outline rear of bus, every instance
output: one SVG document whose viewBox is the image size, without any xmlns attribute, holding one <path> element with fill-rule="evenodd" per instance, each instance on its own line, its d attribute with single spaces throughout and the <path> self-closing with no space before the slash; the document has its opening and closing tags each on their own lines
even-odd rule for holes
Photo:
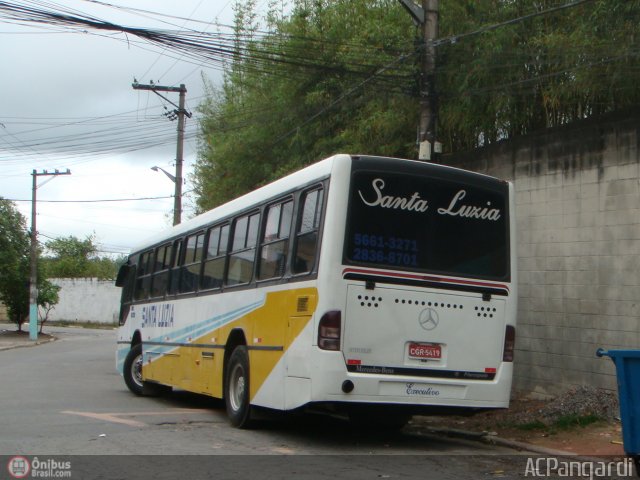
<svg viewBox="0 0 640 480">
<path fill-rule="evenodd" d="M 344 157 L 335 161 L 331 178 L 318 280 L 319 300 L 316 322 L 317 342 L 312 361 L 314 366 L 312 401 L 402 407 L 409 413 L 453 409 L 508 408 L 511 385 L 517 297 L 515 268 L 513 187 L 508 182 L 458 169 L 420 162 L 369 157 Z"/>
</svg>

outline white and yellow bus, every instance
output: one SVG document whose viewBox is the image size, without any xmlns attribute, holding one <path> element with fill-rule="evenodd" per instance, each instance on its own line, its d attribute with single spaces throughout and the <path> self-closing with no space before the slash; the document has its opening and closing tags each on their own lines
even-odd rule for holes
<svg viewBox="0 0 640 480">
<path fill-rule="evenodd" d="M 117 278 L 123 288 L 116 363 L 130 390 L 140 395 L 171 387 L 225 399 L 228 416 L 235 427 L 249 427 L 255 407 L 287 411 L 309 406 L 325 406 L 347 412 L 355 421 L 373 413 L 377 423 L 401 426 L 412 414 L 450 409 L 508 408 L 511 387 L 517 298 L 513 185 L 503 180 L 454 168 L 409 160 L 362 156 L 337 155 L 310 166 L 172 228 L 135 249 Z"/>
</svg>

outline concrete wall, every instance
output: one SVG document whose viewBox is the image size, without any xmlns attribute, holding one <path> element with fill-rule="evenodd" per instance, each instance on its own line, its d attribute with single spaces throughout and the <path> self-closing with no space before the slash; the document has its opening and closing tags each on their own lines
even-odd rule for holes
<svg viewBox="0 0 640 480">
<path fill-rule="evenodd" d="M 640 179 L 639 175 L 640 145 L 640 111 L 631 111 L 494 145 L 477 151 L 444 158 L 444 163 L 490 174 L 513 181 L 516 189 L 519 271 L 519 313 L 516 344 L 515 389 L 552 396 L 571 386 L 584 384 L 611 389 L 616 389 L 615 370 L 610 359 L 597 359 L 594 354 L 597 348 L 640 348 Z"/>
<path fill-rule="evenodd" d="M 118 323 L 121 288 L 115 286 L 113 280 L 103 281 L 92 278 L 83 278 L 81 279 L 50 279 L 51 282 L 61 287 L 59 294 L 59 302 L 49 314 L 49 320 L 58 321 L 71 321 L 105 323 Z"/>
</svg>

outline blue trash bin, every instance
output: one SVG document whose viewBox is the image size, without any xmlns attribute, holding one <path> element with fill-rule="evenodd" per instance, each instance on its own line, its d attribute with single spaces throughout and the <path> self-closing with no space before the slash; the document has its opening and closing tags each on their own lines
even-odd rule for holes
<svg viewBox="0 0 640 480">
<path fill-rule="evenodd" d="M 612 359 L 616 367 L 620 409 L 622 425 L 623 441 L 625 453 L 633 458 L 636 465 L 637 474 L 640 475 L 640 356 L 640 350 L 608 350 L 598 349 L 596 353 L 598 357 L 607 356 Z"/>
</svg>

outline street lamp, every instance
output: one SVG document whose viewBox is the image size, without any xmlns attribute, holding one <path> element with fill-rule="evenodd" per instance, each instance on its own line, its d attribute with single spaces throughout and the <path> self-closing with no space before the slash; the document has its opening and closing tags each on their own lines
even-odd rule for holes
<svg viewBox="0 0 640 480">
<path fill-rule="evenodd" d="M 150 169 L 156 172 L 160 171 L 164 173 L 175 185 L 174 202 L 174 213 L 173 226 L 177 225 L 181 223 L 181 216 L 182 204 L 181 200 L 182 194 L 182 178 L 178 181 L 177 177 L 168 172 L 162 168 L 157 166 L 154 166 Z"/>
<path fill-rule="evenodd" d="M 156 171 L 156 172 L 161 171 L 175 183 L 176 181 L 176 177 L 168 172 L 162 168 L 157 166 L 153 166 L 152 168 L 151 166 L 151 170 Z"/>
</svg>

